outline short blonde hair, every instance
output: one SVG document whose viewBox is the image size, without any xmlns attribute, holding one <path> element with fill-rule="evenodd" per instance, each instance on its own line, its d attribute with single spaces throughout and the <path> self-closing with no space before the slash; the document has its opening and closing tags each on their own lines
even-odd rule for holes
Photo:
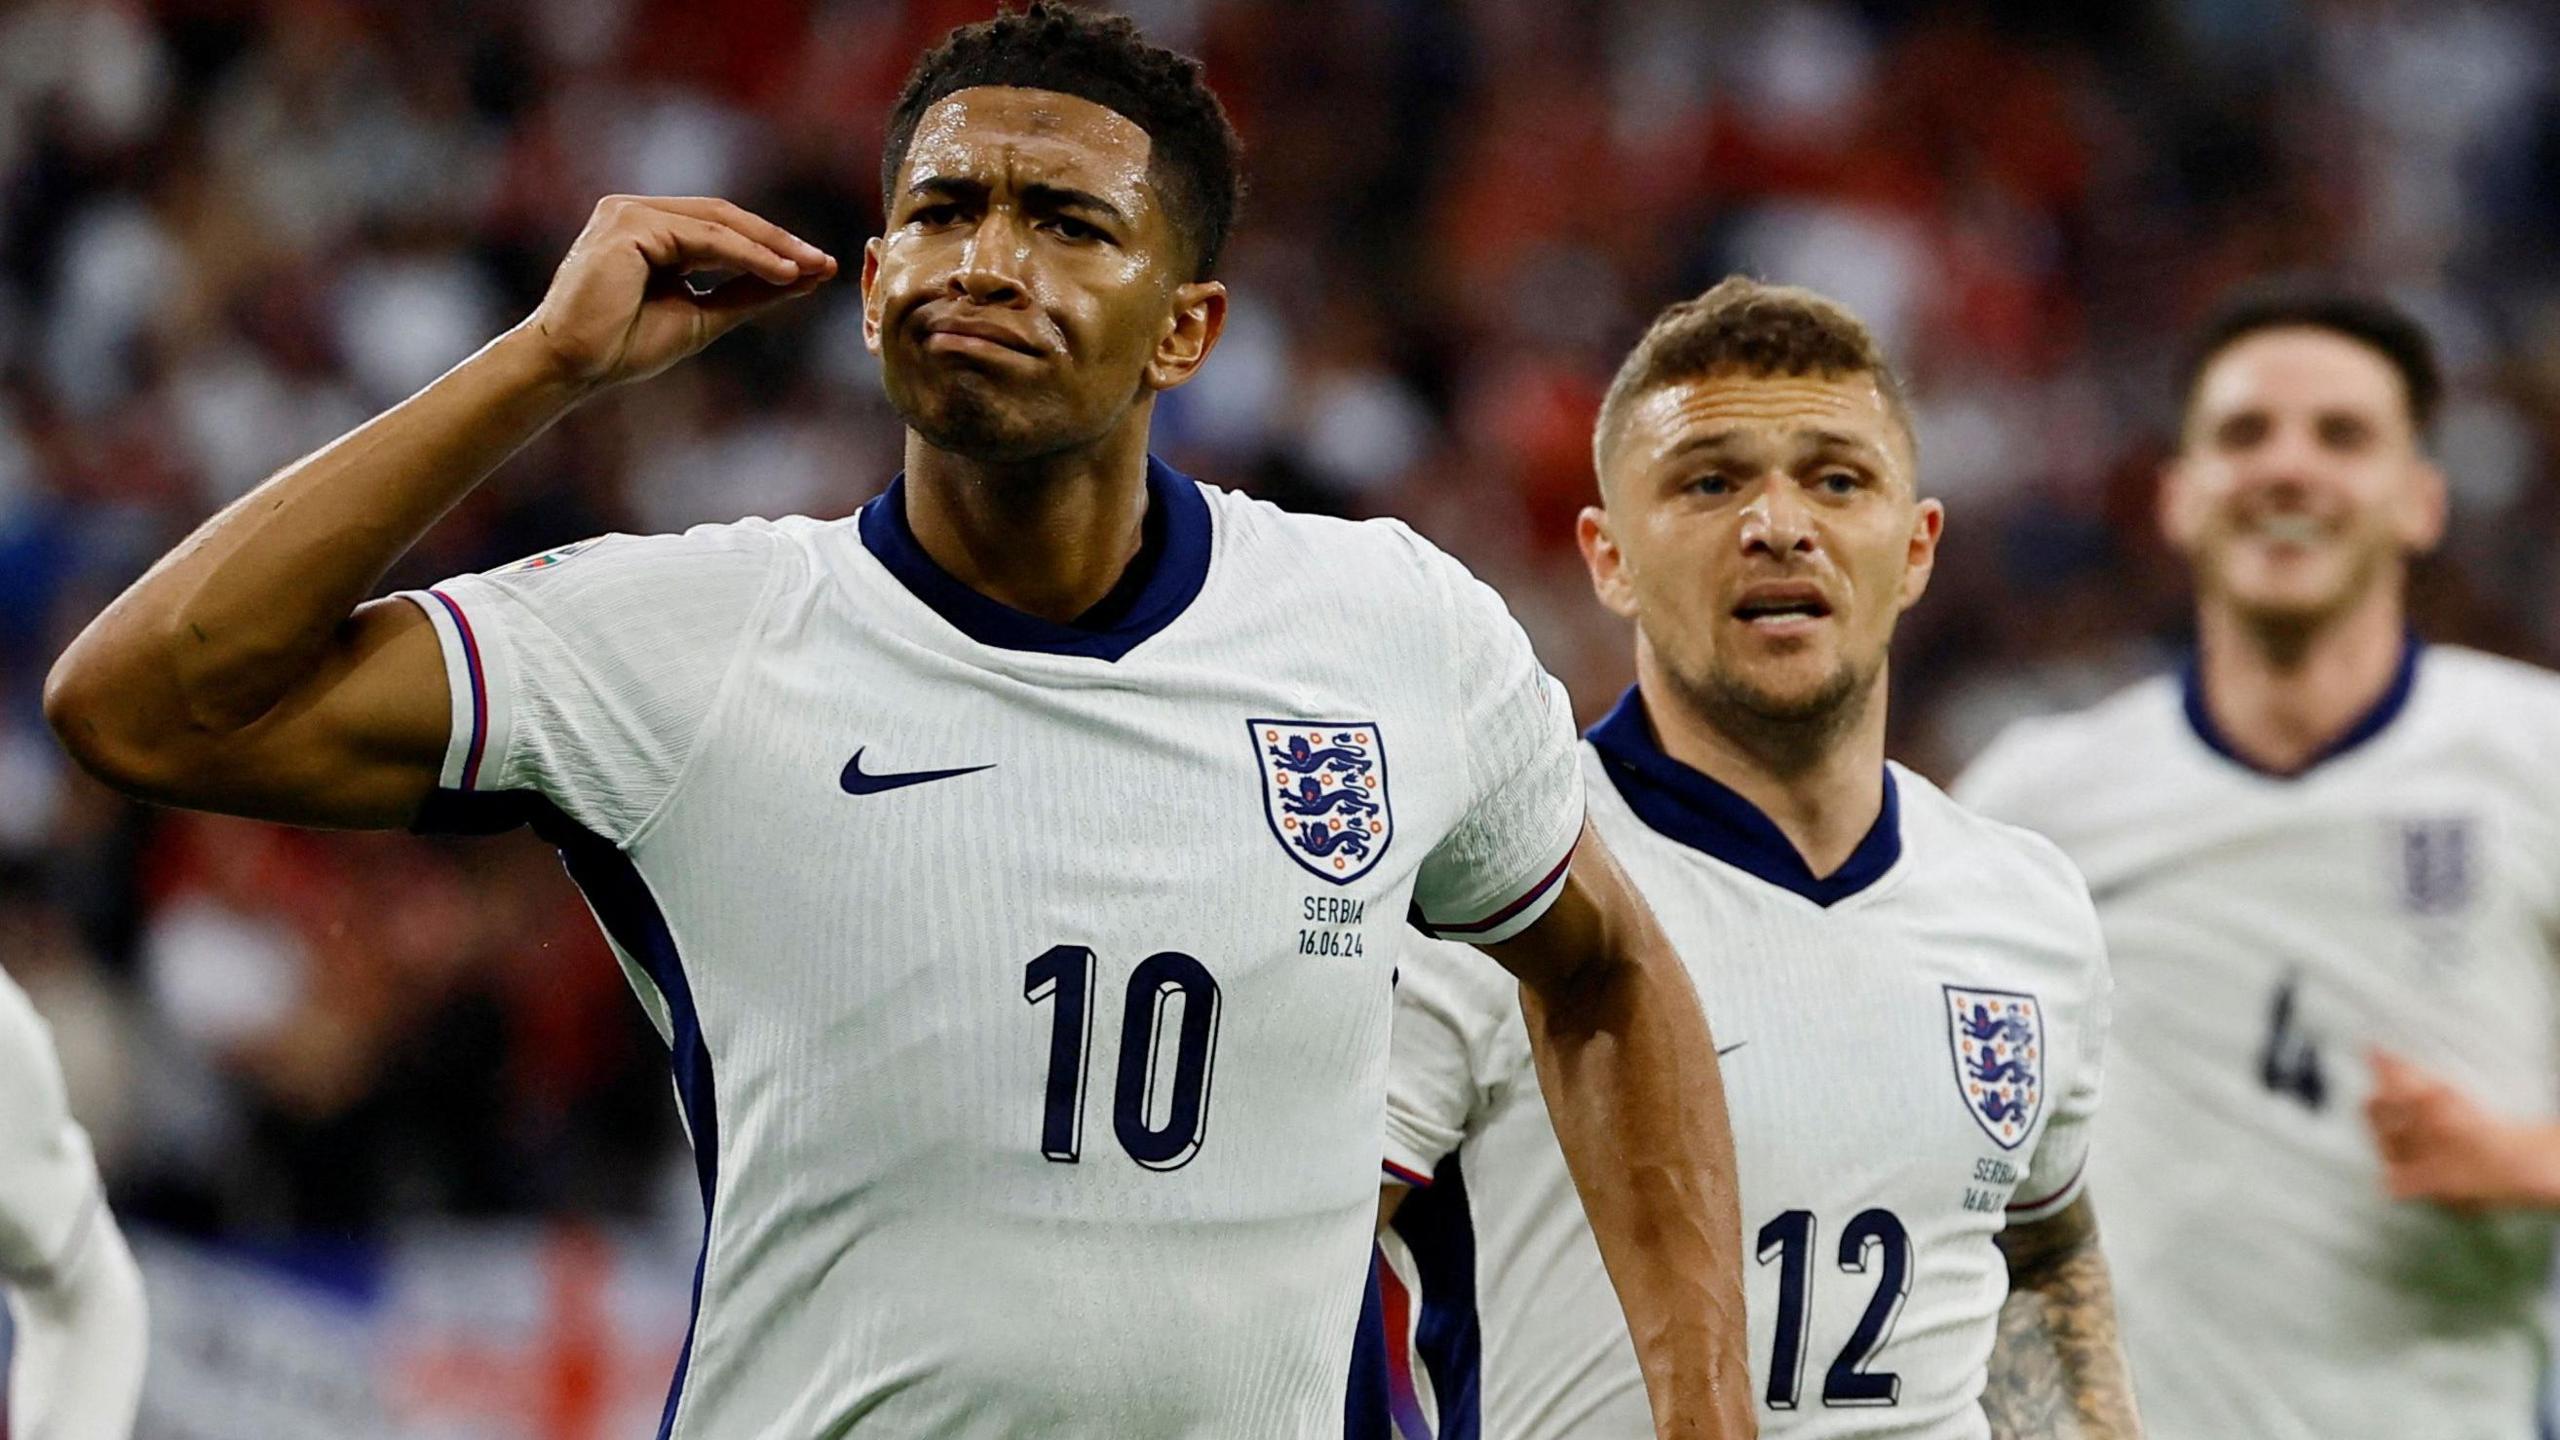
<svg viewBox="0 0 2560 1440">
<path fill-rule="evenodd" d="M 1746 276 L 1732 274 L 1699 296 L 1670 305 L 1659 314 L 1620 366 L 1602 402 L 1594 436 L 1595 463 L 1603 473 L 1629 409 L 1640 396 L 1667 384 L 1716 376 L 1845 378 L 1870 375 L 1906 440 L 1916 454 L 1916 435 L 1901 379 L 1866 325 L 1841 304 L 1807 288 L 1767 284 Z"/>
</svg>

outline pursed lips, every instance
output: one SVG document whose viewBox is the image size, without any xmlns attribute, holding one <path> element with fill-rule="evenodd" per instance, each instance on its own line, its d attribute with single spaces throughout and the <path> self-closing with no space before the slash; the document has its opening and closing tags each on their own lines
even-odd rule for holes
<svg viewBox="0 0 2560 1440">
<path fill-rule="evenodd" d="M 926 319 L 920 323 L 928 347 L 938 340 L 973 342 L 1036 358 L 1046 352 L 1033 340 L 1008 327 L 989 321 L 953 316 Z"/>
</svg>

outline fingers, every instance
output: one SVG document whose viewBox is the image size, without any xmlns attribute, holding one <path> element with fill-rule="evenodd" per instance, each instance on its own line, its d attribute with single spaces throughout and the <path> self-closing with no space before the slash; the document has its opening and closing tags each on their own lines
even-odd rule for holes
<svg viewBox="0 0 2560 1440">
<path fill-rule="evenodd" d="M 724 221 L 695 211 L 709 209 L 715 202 L 695 201 L 676 202 L 690 208 L 671 208 L 669 202 L 647 197 L 613 196 L 600 203 L 593 223 L 601 243 L 630 243 L 652 269 L 679 273 L 726 268 L 778 285 L 791 285 L 810 273 L 833 274 L 834 262 L 824 252 L 726 202 L 716 202 L 758 232 L 773 239 L 773 245 Z"/>
<path fill-rule="evenodd" d="M 2377 1094 L 2421 1089 L 2426 1073 L 2385 1048 L 2376 1045 L 2368 1050 L 2368 1060 L 2375 1079 Z"/>
<path fill-rule="evenodd" d="M 807 275 L 790 285 L 777 287 L 740 280 L 723 285 L 708 294 L 696 298 L 693 303 L 706 318 L 710 336 L 714 337 L 766 311 L 810 294 L 832 277 L 831 268 L 825 273 Z"/>
<path fill-rule="evenodd" d="M 647 202 L 672 213 L 683 214 L 731 229 L 781 256 L 792 258 L 806 269 L 833 268 L 834 259 L 821 248 L 797 236 L 782 227 L 730 201 L 714 197 L 656 197 Z"/>
</svg>

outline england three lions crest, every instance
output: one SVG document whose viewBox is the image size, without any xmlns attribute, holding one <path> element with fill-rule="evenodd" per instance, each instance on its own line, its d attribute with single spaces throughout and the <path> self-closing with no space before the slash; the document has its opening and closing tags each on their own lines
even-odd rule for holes
<svg viewBox="0 0 2560 1440">
<path fill-rule="evenodd" d="M 2458 916 L 2470 906 L 2475 888 L 2473 824 L 2466 816 L 2403 820 L 2395 824 L 2398 840 L 2398 889 L 2401 906 L 2410 914 L 2428 920 Z"/>
<path fill-rule="evenodd" d="M 1347 884 L 1370 870 L 1384 854 L 1394 834 L 1383 739 L 1375 722 L 1255 718 L 1247 723 L 1261 767 L 1261 790 L 1272 833 L 1289 856 L 1312 873 L 1336 884 Z"/>
<path fill-rule="evenodd" d="M 2046 1036 L 2037 999 L 2025 994 L 1944 986 L 1949 1038 L 1959 1092 L 1974 1121 L 2003 1149 L 2015 1149 L 2032 1132 L 2044 1093 Z"/>
</svg>

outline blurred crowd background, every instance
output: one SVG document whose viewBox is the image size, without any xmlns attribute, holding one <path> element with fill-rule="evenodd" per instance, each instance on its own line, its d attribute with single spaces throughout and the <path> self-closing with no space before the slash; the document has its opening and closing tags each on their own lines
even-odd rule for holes
<svg viewBox="0 0 2560 1440">
<path fill-rule="evenodd" d="M 2560 12 L 2486 0 L 1132 0 L 1157 38 L 1202 55 L 1250 147 L 1249 214 L 1226 269 L 1233 316 L 1215 361 L 1160 409 L 1160 450 L 1190 472 L 1305 508 L 1406 517 L 1504 590 L 1590 719 L 1628 679 L 1626 637 L 1591 601 L 1569 534 L 1590 489 L 1586 428 L 1613 364 L 1655 309 L 1737 269 L 1826 289 L 1871 320 L 1914 382 L 1926 482 L 1951 509 L 1936 588 L 1906 624 L 1897 672 L 1897 753 L 1942 777 L 2013 715 L 2084 702 L 2178 655 L 2184 579 L 2151 535 L 2152 482 L 2171 430 L 2170 369 L 2183 328 L 2231 284 L 2278 271 L 2347 275 L 2411 305 L 2442 345 L 2456 394 L 2435 442 L 2457 492 L 2453 536 L 2420 587 L 2426 632 L 2550 662 L 2560 638 Z M 174 1255 L 258 1253 L 365 1292 L 369 1247 L 467 1222 L 573 1236 L 663 1234 L 680 1282 L 700 1226 L 658 1047 L 568 885 L 536 843 L 316 834 L 143 810 L 74 775 L 44 732 L 37 701 L 50 658 L 102 604 L 190 527 L 277 467 L 407 394 L 527 311 L 596 198 L 608 192 L 725 194 L 850 257 L 876 225 L 880 122 L 912 57 L 984 0 L 23 0 L 0 6 L 0 960 L 47 1014 L 119 1208 Z M 845 283 L 558 427 L 465 504 L 391 578 L 418 584 L 610 529 L 659 530 L 756 513 L 846 514 L 888 481 L 900 449 Z M 575 1384 L 540 1434 L 580 1435 Z"/>
</svg>

